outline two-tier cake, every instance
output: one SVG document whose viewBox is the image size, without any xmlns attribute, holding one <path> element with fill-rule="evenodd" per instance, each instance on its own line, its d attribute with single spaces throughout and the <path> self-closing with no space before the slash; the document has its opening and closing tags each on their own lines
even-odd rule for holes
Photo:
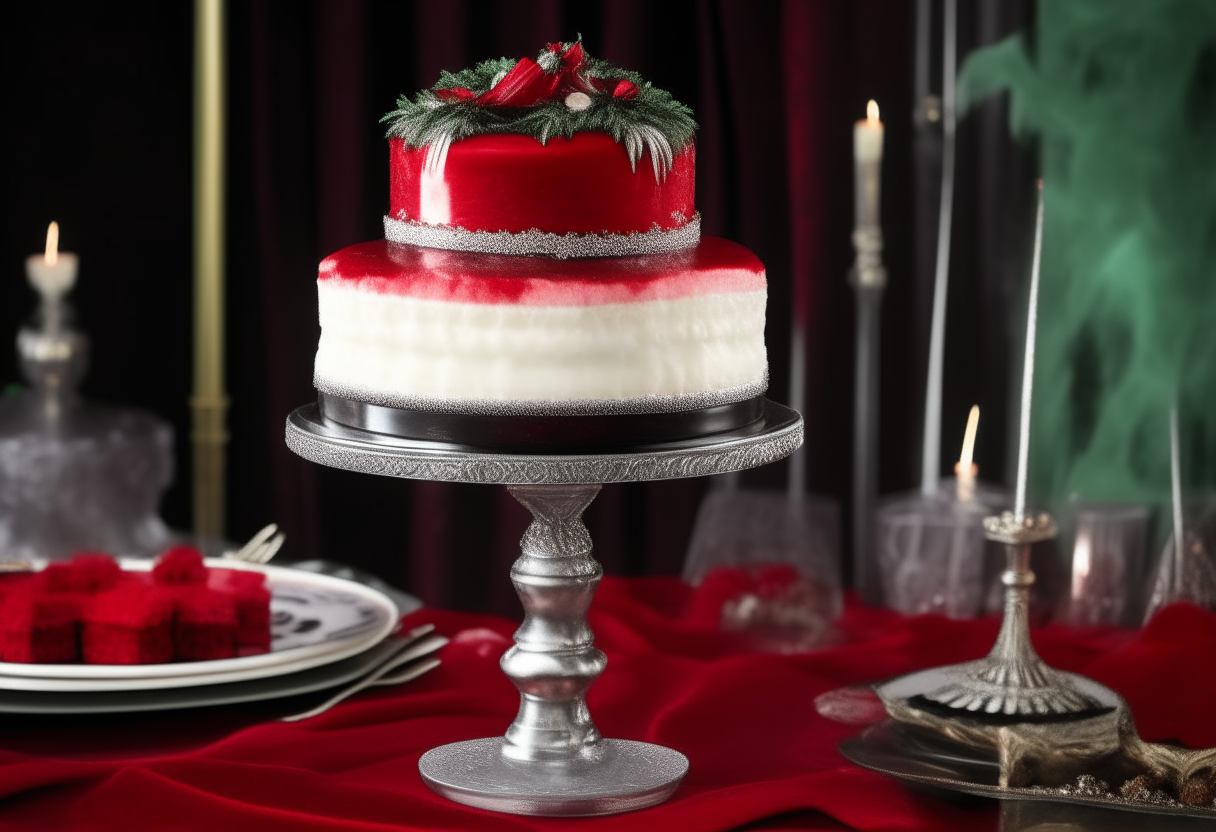
<svg viewBox="0 0 1216 832">
<path fill-rule="evenodd" d="M 384 219 L 385 239 L 348 247 L 321 261 L 318 282 L 321 333 L 314 381 L 326 419 L 357 427 L 402 435 L 507 447 L 557 441 L 595 445 L 626 441 L 660 441 L 736 428 L 760 418 L 768 373 L 763 333 L 767 287 L 763 266 L 753 254 L 735 243 L 702 235 L 694 207 L 695 129 L 689 110 L 636 75 L 589 57 L 579 42 L 549 45 L 536 60 L 494 60 L 442 79 L 389 115 L 390 212 Z"/>
</svg>

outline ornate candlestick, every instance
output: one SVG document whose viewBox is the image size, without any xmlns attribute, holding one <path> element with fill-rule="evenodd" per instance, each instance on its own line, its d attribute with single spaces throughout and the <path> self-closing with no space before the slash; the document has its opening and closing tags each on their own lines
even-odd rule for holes
<svg viewBox="0 0 1216 832">
<path fill-rule="evenodd" d="M 1028 446 L 1043 209 L 1041 181 L 1031 282 L 1022 393 L 1015 510 L 984 520 L 986 537 L 1006 546 L 1007 566 L 1002 579 L 1006 587 L 1004 620 L 995 644 L 987 656 L 979 660 L 912 673 L 875 685 L 875 690 L 904 738 L 875 757 L 873 740 L 892 727 L 880 724 L 841 745 L 842 754 L 860 764 L 916 782 L 941 786 L 951 782 L 951 767 L 958 764 L 966 791 L 1002 798 L 1013 796 L 1009 789 L 1046 788 L 1070 797 L 1105 795 L 1105 783 L 1096 792 L 1079 790 L 1084 782 L 1096 783 L 1095 770 L 1118 772 L 1149 772 L 1180 792 L 1192 774 L 1212 765 L 1216 750 L 1193 750 L 1144 742 L 1137 734 L 1129 705 L 1111 689 L 1083 676 L 1050 668 L 1036 653 L 1030 641 L 1028 622 L 1029 590 L 1035 578 L 1029 567 L 1032 544 L 1055 537 L 1056 526 L 1049 514 L 1029 515 L 1026 511 Z M 926 762 L 927 777 L 905 777 L 906 763 Z M 990 755 L 996 754 L 996 785 L 991 782 Z M 1126 807 L 1128 792 L 1111 798 Z"/>
<path fill-rule="evenodd" d="M 995 725 L 1062 719 L 1083 720 L 1111 715 L 1119 701 L 1117 695 L 1086 678 L 1052 669 L 1037 655 L 1030 641 L 1028 619 L 1029 591 L 1035 577 L 1029 566 L 1031 545 L 1056 536 L 1056 522 L 1048 515 L 1029 516 L 1026 511 L 1027 470 L 1037 308 L 1042 236 L 1043 197 L 1040 183 L 1022 386 L 1017 483 L 1014 511 L 985 519 L 985 536 L 1006 546 L 1007 567 L 1001 579 L 1006 588 L 1004 619 L 996 643 L 986 658 L 909 675 L 877 687 L 880 696 L 895 719 L 925 726 L 970 743 L 997 741 L 1002 757 L 1002 778 L 1007 777 L 1025 751 L 993 731 Z M 951 722 L 972 717 L 991 720 L 960 728 Z"/>
<path fill-rule="evenodd" d="M 879 373 L 881 302 L 886 283 L 886 271 L 882 264 L 882 232 L 877 227 L 853 232 L 853 241 L 857 256 L 850 278 L 857 300 L 853 470 L 853 582 L 867 602 L 873 604 L 881 603 L 881 582 L 874 572 L 877 560 L 874 543 L 875 509 L 878 487 L 878 453 Z"/>
<path fill-rule="evenodd" d="M 954 668 L 953 679 L 941 688 L 924 694 L 927 700 L 958 710 L 994 714 L 1035 716 L 1073 714 L 1095 711 L 1103 706 L 1097 699 L 1076 689 L 1065 675 L 1053 670 L 1037 655 L 1030 641 L 1028 617 L 1030 588 L 1036 579 L 1030 565 L 1031 545 L 1055 537 L 1057 530 L 1053 518 L 1045 513 L 1032 517 L 1006 512 L 999 516 L 985 518 L 985 536 L 1006 546 L 1007 566 L 1001 578 L 1006 588 L 1003 625 L 987 658 Z"/>
<path fill-rule="evenodd" d="M 22 371 L 40 400 L 44 423 L 47 429 L 58 429 L 65 412 L 76 400 L 76 389 L 85 374 L 88 358 L 88 340 L 83 334 L 72 327 L 71 310 L 65 298 L 75 285 L 78 267 L 77 255 L 58 250 L 59 230 L 58 223 L 52 221 L 48 227 L 44 256 L 33 255 L 27 258 L 26 269 L 29 282 L 39 294 L 41 299 L 38 315 L 40 327 L 24 327 L 18 332 L 17 343 Z"/>
<path fill-rule="evenodd" d="M 881 303 L 887 276 L 882 260 L 883 241 L 880 216 L 880 177 L 884 131 L 876 101 L 870 100 L 867 106 L 867 119 L 857 122 L 854 129 L 855 185 L 855 227 L 852 237 L 856 258 L 849 279 L 857 297 L 853 458 L 853 583 L 867 603 L 876 604 L 881 601 L 880 585 L 875 571 L 874 514 L 878 485 L 878 450 L 879 368 L 881 321 Z"/>
<path fill-rule="evenodd" d="M 0 544 L 5 558 L 31 561 L 60 559 L 82 550 L 106 551 L 126 556 L 150 556 L 166 548 L 173 538 L 157 512 L 161 496 L 172 480 L 173 440 L 171 426 L 147 412 L 90 402 L 77 392 L 88 366 L 89 338 L 73 325 L 71 306 L 66 299 L 77 279 L 78 257 L 58 250 L 59 226 L 52 222 L 48 228 L 45 252 L 26 259 L 27 277 L 41 298 L 35 320 L 17 331 L 18 364 L 30 388 L 0 398 Z"/>
</svg>

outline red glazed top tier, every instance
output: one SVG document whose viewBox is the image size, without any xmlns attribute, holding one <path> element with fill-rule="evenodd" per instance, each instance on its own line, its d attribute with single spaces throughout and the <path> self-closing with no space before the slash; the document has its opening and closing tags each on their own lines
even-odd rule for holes
<svg viewBox="0 0 1216 832">
<path fill-rule="evenodd" d="M 649 154 L 643 155 L 634 171 L 624 148 L 605 133 L 579 132 L 570 139 L 552 137 L 545 146 L 530 136 L 514 134 L 484 134 L 451 143 L 441 171 L 423 172 L 428 149 L 407 147 L 401 138 L 390 138 L 390 217 L 399 220 L 460 227 L 470 231 L 519 232 L 535 229 L 558 234 L 625 234 L 650 231 L 656 224 L 665 231 L 684 226 L 694 215 L 695 147 L 691 142 L 675 156 L 671 170 L 657 179 Z"/>
</svg>

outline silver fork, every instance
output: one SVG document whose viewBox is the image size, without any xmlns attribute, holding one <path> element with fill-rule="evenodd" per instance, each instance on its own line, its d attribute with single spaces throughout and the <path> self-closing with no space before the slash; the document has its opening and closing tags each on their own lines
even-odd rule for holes
<svg viewBox="0 0 1216 832">
<path fill-rule="evenodd" d="M 277 524 L 270 523 L 251 537 L 249 541 L 236 551 L 224 553 L 223 558 L 259 565 L 267 563 L 279 551 L 285 540 L 285 533 L 278 530 Z"/>
<path fill-rule="evenodd" d="M 433 625 L 425 625 L 407 636 L 399 650 L 391 654 L 386 660 L 367 675 L 346 687 L 321 704 L 307 711 L 280 718 L 286 722 L 295 722 L 321 714 L 353 695 L 367 688 L 400 684 L 413 680 L 440 665 L 440 659 L 433 658 L 413 664 L 409 663 L 435 652 L 448 643 L 448 638 L 435 634 L 418 641 L 419 636 L 433 629 Z M 389 672 L 408 664 L 405 668 L 396 674 L 389 675 Z"/>
</svg>

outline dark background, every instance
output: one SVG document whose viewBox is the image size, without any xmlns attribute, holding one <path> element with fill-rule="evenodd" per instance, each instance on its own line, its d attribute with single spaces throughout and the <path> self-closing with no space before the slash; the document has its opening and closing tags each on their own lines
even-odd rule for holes
<svg viewBox="0 0 1216 832">
<path fill-rule="evenodd" d="M 322 256 L 342 246 L 379 236 L 387 197 L 387 152 L 379 120 L 399 95 L 432 85 L 440 72 L 494 56 L 534 56 L 545 42 L 582 36 L 589 53 L 637 70 L 694 108 L 698 119 L 698 203 L 707 233 L 737 240 L 757 252 L 768 268 L 770 302 L 767 333 L 774 400 L 786 400 L 792 280 L 806 279 L 808 487 L 841 500 L 846 519 L 850 491 L 853 301 L 846 277 L 852 258 L 852 124 L 876 98 L 886 126 L 883 213 L 889 283 L 883 312 L 881 486 L 884 494 L 916 485 L 937 219 L 939 129 L 914 119 L 915 3 L 904 0 L 669 0 L 388 2 L 384 0 L 253 0 L 229 3 L 227 357 L 230 416 L 228 534 L 239 541 L 272 519 L 288 530 L 288 558 L 326 557 L 361 565 L 433 603 L 514 614 L 518 606 L 506 576 L 528 516 L 501 488 L 397 481 L 320 468 L 292 456 L 283 445 L 283 418 L 313 395 L 310 379 L 316 341 L 315 268 Z M 62 249 L 79 253 L 82 265 L 73 301 L 94 348 L 86 395 L 154 410 L 176 427 L 178 472 L 162 511 L 174 528 L 190 527 L 189 413 L 192 335 L 191 185 L 193 5 L 187 2 L 61 2 L 15 6 L 7 12 L 0 81 L 7 110 L 0 233 L 0 331 L 9 342 L 36 302 L 23 277 L 23 257 L 41 250 L 48 220 L 60 221 Z M 943 419 L 943 474 L 973 402 L 985 409 L 976 457 L 986 479 L 1003 480 L 1007 445 L 1009 306 L 1021 284 L 1033 167 L 1030 152 L 1009 142 L 1002 101 L 996 99 L 961 120 Z M 610 573 L 678 573 L 706 479 L 607 486 L 587 514 L 599 558 Z M 960 2 L 959 55 L 1029 25 L 1026 0 Z M 746 486 L 782 487 L 787 473 L 782 463 L 743 475 Z M 940 91 L 940 3 L 934 3 L 931 88 Z M 0 350 L 0 384 L 20 382 L 12 348 Z"/>
</svg>

